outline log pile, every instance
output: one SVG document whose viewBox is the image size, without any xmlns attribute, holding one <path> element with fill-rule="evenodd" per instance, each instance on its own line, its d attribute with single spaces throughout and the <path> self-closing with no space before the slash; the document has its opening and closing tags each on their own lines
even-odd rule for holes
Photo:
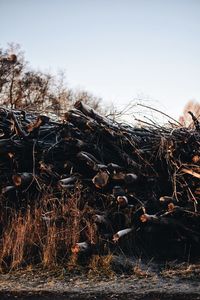
<svg viewBox="0 0 200 300">
<path fill-rule="evenodd" d="M 80 194 L 79 210 L 83 211 L 87 205 L 90 209 L 90 222 L 95 230 L 96 239 L 91 238 L 88 234 L 84 236 L 84 227 L 81 230 L 80 240 L 74 242 L 71 248 L 72 253 L 91 253 L 101 249 L 102 254 L 107 247 L 112 251 L 117 250 L 127 252 L 131 255 L 141 255 L 166 259 L 174 257 L 179 258 L 200 257 L 200 215 L 199 211 L 200 191 L 200 124 L 191 112 L 194 123 L 194 129 L 179 127 L 173 124 L 165 127 L 156 125 L 148 126 L 131 126 L 115 122 L 99 114 L 79 100 L 74 107 L 66 113 L 62 122 L 51 121 L 49 117 L 16 110 L 0 109 L 0 177 L 1 199 L 1 235 L 3 234 L 5 223 L 14 211 L 25 212 L 29 207 L 41 206 L 42 195 L 51 189 L 58 201 L 67 202 L 69 198 L 79 190 Z M 48 216 L 48 205 L 43 213 L 43 220 L 47 225 L 55 221 Z"/>
</svg>

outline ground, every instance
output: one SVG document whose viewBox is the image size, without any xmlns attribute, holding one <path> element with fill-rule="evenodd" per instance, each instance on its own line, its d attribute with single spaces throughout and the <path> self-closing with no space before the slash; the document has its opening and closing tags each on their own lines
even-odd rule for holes
<svg viewBox="0 0 200 300">
<path fill-rule="evenodd" d="M 144 271 L 141 267 L 135 268 L 133 274 L 126 275 L 122 274 L 120 275 L 113 274 L 109 277 L 92 274 L 77 274 L 74 272 L 68 272 L 63 268 L 53 268 L 50 270 L 44 270 L 40 268 L 21 270 L 0 275 L 0 299 L 27 299 L 38 300 L 49 299 L 53 300 L 64 299 L 122 299 L 153 300 L 166 299 L 173 300 L 182 299 L 192 300 L 200 299 L 200 287 L 199 283 L 200 275 L 200 269 L 199 265 L 190 265 L 184 264 L 172 269 L 167 267 L 159 271 L 155 268 L 150 267 Z"/>
</svg>

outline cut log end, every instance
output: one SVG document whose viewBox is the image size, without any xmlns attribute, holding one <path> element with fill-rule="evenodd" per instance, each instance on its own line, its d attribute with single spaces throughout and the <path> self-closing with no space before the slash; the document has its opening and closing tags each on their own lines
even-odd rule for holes
<svg viewBox="0 0 200 300">
<path fill-rule="evenodd" d="M 168 203 L 172 201 L 173 199 L 173 197 L 167 196 L 163 196 L 159 198 L 159 201 L 162 203 Z"/>
<path fill-rule="evenodd" d="M 12 178 L 13 182 L 15 185 L 16 186 L 20 186 L 22 183 L 22 179 L 20 175 L 13 175 Z"/>
<path fill-rule="evenodd" d="M 132 173 L 129 173 L 125 175 L 125 181 L 128 185 L 129 184 L 133 183 L 137 181 L 138 177 L 136 174 Z"/>
<path fill-rule="evenodd" d="M 199 163 L 200 161 L 200 156 L 199 155 L 195 155 L 192 157 L 192 161 L 195 163 Z"/>
<path fill-rule="evenodd" d="M 13 182 L 16 187 L 27 187 L 30 183 L 31 185 L 31 183 L 33 179 L 33 175 L 30 173 L 29 173 L 23 172 L 25 173 L 21 173 L 13 175 L 12 178 Z"/>
<path fill-rule="evenodd" d="M 117 202 L 120 207 L 126 207 L 128 204 L 128 200 L 126 196 L 118 196 L 117 198 Z"/>
<path fill-rule="evenodd" d="M 168 211 L 170 212 L 174 211 L 175 207 L 176 206 L 172 203 L 169 203 L 168 206 Z"/>
<path fill-rule="evenodd" d="M 126 235 L 132 231 L 134 229 L 130 228 L 126 228 L 126 229 L 121 230 L 114 234 L 113 237 L 112 241 L 115 243 L 117 243 L 121 237 L 125 236 Z"/>
<path fill-rule="evenodd" d="M 109 180 L 109 176 L 107 172 L 105 171 L 102 171 L 98 172 L 96 176 L 92 179 L 93 184 L 98 188 L 100 189 L 101 188 L 105 187 L 107 184 Z"/>
<path fill-rule="evenodd" d="M 144 214 L 140 216 L 140 221 L 143 223 L 150 221 L 156 220 L 159 218 L 155 215 L 150 215 L 146 213 L 144 213 Z"/>
<path fill-rule="evenodd" d="M 71 250 L 73 254 L 77 254 L 81 252 L 86 252 L 89 248 L 89 244 L 86 242 L 79 242 L 81 243 L 76 243 L 74 247 L 71 248 Z"/>
</svg>

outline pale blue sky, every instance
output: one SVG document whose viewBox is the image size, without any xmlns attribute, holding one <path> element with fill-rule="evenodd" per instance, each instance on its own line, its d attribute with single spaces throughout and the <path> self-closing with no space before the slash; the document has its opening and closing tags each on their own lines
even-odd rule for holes
<svg viewBox="0 0 200 300">
<path fill-rule="evenodd" d="M 86 0 L 0 0 L 0 46 L 5 47 L 8 42 L 20 43 L 25 52 L 27 59 L 33 67 L 54 72 L 61 69 L 66 71 L 67 80 L 69 87 L 77 87 L 86 89 L 103 98 L 106 103 L 112 102 L 117 105 L 123 105 L 138 97 L 152 100 L 148 103 L 164 111 L 174 117 L 178 117 L 187 101 L 193 99 L 200 102 L 200 0 Z"/>
</svg>

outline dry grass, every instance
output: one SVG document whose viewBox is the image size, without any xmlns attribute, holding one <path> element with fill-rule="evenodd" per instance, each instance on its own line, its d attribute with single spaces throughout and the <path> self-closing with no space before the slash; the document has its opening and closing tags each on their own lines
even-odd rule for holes
<svg viewBox="0 0 200 300">
<path fill-rule="evenodd" d="M 88 265 L 89 269 L 88 274 L 89 278 L 100 278 L 102 277 L 113 278 L 115 274 L 112 269 L 112 261 L 113 257 L 112 254 L 108 254 L 110 255 L 103 256 L 97 255 L 93 255 L 90 260 L 89 267 Z"/>
<path fill-rule="evenodd" d="M 173 268 L 172 266 L 170 266 L 165 268 L 161 273 L 162 276 L 170 278 L 176 277 L 183 278 L 200 277 L 200 265 L 198 264 L 193 264 L 183 263 L 181 264 L 174 264 Z"/>
<path fill-rule="evenodd" d="M 71 256 L 71 248 L 82 239 L 86 239 L 94 243 L 95 241 L 95 227 L 91 220 L 91 208 L 87 206 L 87 204 L 82 205 L 81 200 L 81 195 L 78 189 L 74 194 L 69 196 L 67 200 L 59 199 L 55 198 L 52 194 L 45 194 L 43 198 L 40 201 L 39 207 L 29 207 L 24 211 L 13 211 L 7 216 L 4 222 L 2 237 L 0 241 L 0 265 L 2 271 L 14 269 L 40 263 L 46 268 L 54 266 L 60 263 L 65 263 L 74 260 L 74 265 L 76 262 L 76 258 Z"/>
</svg>

